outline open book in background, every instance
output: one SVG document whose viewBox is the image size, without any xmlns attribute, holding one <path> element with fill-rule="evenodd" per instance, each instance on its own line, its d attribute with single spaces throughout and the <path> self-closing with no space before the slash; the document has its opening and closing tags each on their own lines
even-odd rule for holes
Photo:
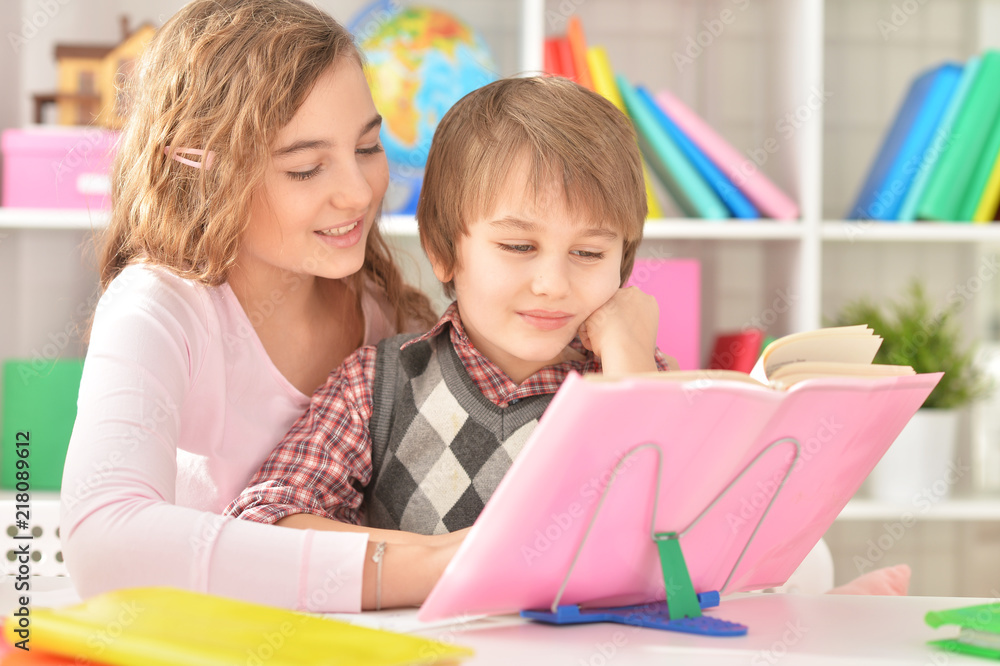
<svg viewBox="0 0 1000 666">
<path fill-rule="evenodd" d="M 776 389 L 785 389 L 805 379 L 844 377 L 896 377 L 916 374 L 910 366 L 879 364 L 872 363 L 883 339 L 865 324 L 859 325 L 826 328 L 791 334 L 774 340 L 764 348 L 748 373 L 741 371 L 747 362 L 745 352 L 739 358 L 742 368 L 732 370 L 715 368 L 690 372 L 676 372 L 662 378 L 677 381 L 705 379 L 721 379 L 766 385 Z M 712 358 L 721 357 L 725 351 L 727 339 L 740 344 L 739 348 L 743 353 L 749 345 L 743 341 L 739 334 L 719 337 Z M 744 336 L 750 341 L 761 332 L 751 330 Z"/>
<path fill-rule="evenodd" d="M 698 370 L 620 377 L 569 375 L 417 616 L 426 621 L 463 614 L 498 613 L 548 608 L 554 603 L 612 606 L 664 600 L 664 578 L 652 532 L 677 532 L 696 592 L 719 591 L 724 594 L 780 586 L 803 561 L 938 382 L 943 373 L 914 374 L 910 368 L 871 365 L 881 339 L 863 325 L 787 336 L 771 343 L 761 356 L 759 373 L 771 386 L 740 372 Z"/>
<path fill-rule="evenodd" d="M 760 382 L 780 388 L 786 388 L 805 379 L 824 377 L 893 377 L 916 374 L 910 366 L 871 364 L 883 340 L 870 327 L 863 325 L 834 327 L 796 333 L 775 340 L 765 348 L 750 375 Z"/>
</svg>

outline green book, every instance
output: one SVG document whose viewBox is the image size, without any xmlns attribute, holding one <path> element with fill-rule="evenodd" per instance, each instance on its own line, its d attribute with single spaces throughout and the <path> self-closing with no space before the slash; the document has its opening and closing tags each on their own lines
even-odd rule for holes
<svg viewBox="0 0 1000 666">
<path fill-rule="evenodd" d="M 935 628 L 946 625 L 956 625 L 960 627 L 960 634 L 957 638 L 929 641 L 931 645 L 936 645 L 948 651 L 957 652 L 996 659 L 1000 659 L 1000 602 L 939 611 L 930 611 L 925 616 L 925 622 L 930 626 Z"/>
<path fill-rule="evenodd" d="M 0 432 L 0 489 L 18 490 L 18 482 L 27 478 L 31 490 L 60 491 L 65 457 L 76 416 L 77 400 L 82 373 L 83 359 L 44 360 L 35 358 L 22 360 L 10 359 L 4 361 L 2 375 L 2 428 Z"/>
<path fill-rule="evenodd" d="M 976 168 L 962 204 L 962 208 L 958 219 L 972 221 L 992 172 L 994 164 L 1000 151 L 1000 116 L 994 120 L 992 130 L 976 164 Z"/>
<path fill-rule="evenodd" d="M 662 126 L 630 83 L 623 76 L 617 75 L 616 82 L 628 113 L 635 125 L 640 145 L 647 157 L 651 166 L 679 206 L 688 216 L 717 220 L 732 217 L 729 210 L 704 178 L 690 162 L 673 139 Z"/>
<path fill-rule="evenodd" d="M 954 221 L 961 220 L 968 198 L 974 198 L 973 209 L 978 202 L 981 191 L 970 192 L 974 179 L 994 126 L 1000 114 L 1000 95 L 995 94 L 1000 88 L 1000 51 L 990 50 L 982 56 L 979 69 L 955 121 L 949 138 L 928 183 L 916 212 L 917 220 Z M 971 214 L 963 219 L 971 220 Z"/>
</svg>

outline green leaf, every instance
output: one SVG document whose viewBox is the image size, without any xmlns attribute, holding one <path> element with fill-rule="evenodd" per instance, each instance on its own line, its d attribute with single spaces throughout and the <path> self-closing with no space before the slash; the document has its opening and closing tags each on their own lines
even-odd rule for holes
<svg viewBox="0 0 1000 666">
<path fill-rule="evenodd" d="M 986 396 L 994 389 L 975 362 L 975 346 L 962 347 L 962 330 L 958 319 L 962 308 L 962 302 L 956 302 L 939 309 L 929 300 L 921 283 L 915 279 L 901 299 L 878 304 L 866 297 L 846 303 L 831 326 L 866 324 L 884 340 L 873 362 L 880 363 L 911 366 L 917 373 L 944 372 L 942 379 L 926 400 L 923 407 L 944 409 L 961 407 Z"/>
</svg>

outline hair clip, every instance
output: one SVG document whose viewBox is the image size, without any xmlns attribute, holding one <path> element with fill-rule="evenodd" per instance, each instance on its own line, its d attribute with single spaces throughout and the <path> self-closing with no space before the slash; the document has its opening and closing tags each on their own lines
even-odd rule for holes
<svg viewBox="0 0 1000 666">
<path fill-rule="evenodd" d="M 215 155 L 214 151 L 206 151 L 201 149 L 185 148 L 177 148 L 171 156 L 171 146 L 167 145 L 164 149 L 164 154 L 183 164 L 197 168 L 204 167 L 207 171 L 211 166 Z M 184 154 L 203 157 L 201 161 L 196 161 L 182 156 Z"/>
</svg>

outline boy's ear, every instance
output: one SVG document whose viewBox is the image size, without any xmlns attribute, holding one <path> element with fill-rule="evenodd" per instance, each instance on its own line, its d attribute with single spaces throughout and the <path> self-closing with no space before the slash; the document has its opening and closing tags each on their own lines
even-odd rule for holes
<svg viewBox="0 0 1000 666">
<path fill-rule="evenodd" d="M 450 282 L 454 276 L 454 270 L 452 267 L 448 267 L 433 254 L 428 251 L 428 258 L 431 264 L 434 273 L 438 280 L 443 284 Z"/>
</svg>

